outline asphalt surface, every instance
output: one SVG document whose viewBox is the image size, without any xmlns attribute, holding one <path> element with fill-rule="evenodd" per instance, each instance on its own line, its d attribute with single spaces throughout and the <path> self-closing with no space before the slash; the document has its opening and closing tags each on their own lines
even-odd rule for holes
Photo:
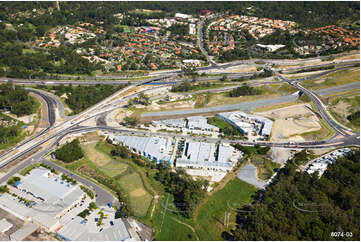
<svg viewBox="0 0 361 242">
<path fill-rule="evenodd" d="M 359 145 L 359 137 L 357 133 L 353 135 L 343 135 L 345 136 L 337 139 L 332 139 L 325 141 L 303 142 L 290 142 L 282 143 L 260 142 L 248 142 L 241 140 L 230 140 L 222 139 L 223 142 L 239 143 L 245 145 L 254 146 L 256 143 L 263 146 L 281 147 L 288 148 L 312 148 L 339 147 L 353 145 Z M 194 138 L 192 137 L 179 135 L 175 134 L 153 133 L 136 130 L 134 131 L 124 130 L 116 128 L 104 126 L 94 127 L 78 127 L 77 123 L 66 128 L 40 141 L 28 148 L 24 151 L 20 152 L 10 159 L 4 166 L 27 153 L 33 150 L 51 139 L 62 137 L 70 133 L 74 133 L 92 131 L 98 129 L 116 132 L 127 132 L 130 134 L 144 134 L 152 136 L 156 135 L 159 136 L 173 136 L 189 138 Z M 291 82 L 280 75 L 280 79 L 294 85 L 301 90 L 313 100 L 315 100 L 315 103 L 320 112 L 322 117 L 337 130 L 340 129 L 337 124 L 334 124 L 332 119 L 328 120 L 329 116 L 323 108 L 322 103 L 320 104 L 316 95 L 301 86 L 297 83 L 291 83 Z M 147 84 L 154 81 L 164 80 L 170 76 L 161 76 L 163 77 L 158 77 L 139 82 L 137 85 Z M 38 158 L 42 157 L 41 155 L 46 153 L 49 149 L 49 147 L 41 152 L 36 153 L 33 157 Z M 211 142 L 216 142 L 221 140 L 204 137 L 198 138 L 204 140 Z M 20 164 L 22 165 L 30 164 L 28 163 L 33 161 L 29 159 Z M 52 109 L 53 102 L 49 100 L 49 107 Z M 93 117 L 87 117 L 86 119 L 82 118 L 81 122 Z M 136 93 L 126 97 L 129 98 L 137 94 Z M 106 200 L 98 202 L 109 202 L 107 198 Z M 338 132 L 342 134 L 343 129 Z M 271 105 L 268 101 L 266 105 Z M 104 114 L 99 112 L 97 115 Z M 48 129 L 43 132 L 47 132 L 49 128 Z M 9 171 L 8 175 L 12 173 Z M 26 142 L 33 141 L 30 140 Z M 88 182 L 87 180 L 83 180 Z M 92 187 L 94 187 L 93 183 Z"/>
<path fill-rule="evenodd" d="M 90 132 L 96 130 L 101 130 L 111 132 L 128 134 L 129 135 L 153 136 L 166 137 L 173 137 L 182 138 L 200 141 L 204 141 L 214 143 L 219 142 L 234 143 L 238 143 L 247 146 L 253 146 L 256 144 L 263 146 L 275 147 L 288 148 L 305 148 L 312 149 L 336 147 L 353 146 L 359 146 L 360 143 L 359 138 L 359 134 L 355 134 L 336 139 L 334 138 L 328 140 L 318 141 L 311 141 L 291 142 L 293 141 L 285 142 L 276 142 L 262 141 L 252 142 L 241 140 L 231 140 L 223 138 L 219 138 L 201 137 L 203 136 L 195 137 L 194 136 L 171 133 L 154 132 L 138 130 L 133 130 L 115 127 L 104 126 L 92 127 L 86 127 L 82 126 L 75 129 L 72 129 L 72 133 L 86 132 Z"/>
<path fill-rule="evenodd" d="M 11 149 L 4 153 L 0 155 L 0 159 L 9 153 L 13 150 L 32 141 L 33 138 L 34 139 L 42 135 L 52 128 L 55 123 L 56 119 L 55 111 L 57 106 L 57 102 L 56 101 L 52 96 L 48 95 L 47 94 L 35 89 L 28 89 L 29 91 L 34 93 L 42 98 L 45 102 L 47 106 L 48 122 L 48 127 L 32 137 L 32 139 L 28 139 L 18 144 Z M 16 159 L 21 156 L 16 155 L 13 159 Z M 0 168 L 4 166 L 4 164 L 3 163 L 0 167 Z"/>
<path fill-rule="evenodd" d="M 31 92 L 34 93 L 42 98 L 43 98 L 47 105 L 48 112 L 48 119 L 49 125 L 51 128 L 54 124 L 56 120 L 55 110 L 57 109 L 58 105 L 58 104 L 55 99 L 55 98 L 44 92 L 34 89 L 27 89 Z"/>
<path fill-rule="evenodd" d="M 53 104 L 54 102 L 56 103 L 55 105 L 58 110 L 59 110 L 59 114 L 62 119 L 65 119 L 70 117 L 71 116 L 66 116 L 64 110 L 64 105 L 58 96 L 57 96 L 52 93 L 42 90 L 31 88 L 26 88 L 29 90 L 33 92 L 39 92 L 45 95 L 49 98 L 53 100 Z"/>
<path fill-rule="evenodd" d="M 316 90 L 315 92 L 319 95 L 327 95 L 336 93 L 351 90 L 356 89 L 360 89 L 360 82 L 353 82 L 351 83 L 342 85 L 334 87 L 326 88 L 327 89 Z"/>
<path fill-rule="evenodd" d="M 19 172 L 25 168 L 32 164 L 38 163 L 42 163 L 47 165 L 75 179 L 79 182 L 93 189 L 96 194 L 96 203 L 100 206 L 106 206 L 110 202 L 119 206 L 119 204 L 117 200 L 111 193 L 107 191 L 103 188 L 96 184 L 61 167 L 43 158 L 47 153 L 66 135 L 62 135 L 55 140 L 50 146 L 27 159 L 5 174 L 4 176 L 0 178 L 0 184 L 6 181 Z"/>
<path fill-rule="evenodd" d="M 281 80 L 295 87 L 309 97 L 315 106 L 321 118 L 335 131 L 336 135 L 338 134 L 343 136 L 347 136 L 352 135 L 353 131 L 341 125 L 334 120 L 329 114 L 326 108 L 322 102 L 314 92 L 305 88 L 296 80 L 290 80 L 281 75 L 277 72 L 273 71 L 280 79 Z"/>
<path fill-rule="evenodd" d="M 256 187 L 262 189 L 266 186 L 266 182 L 263 181 L 257 178 L 257 169 L 254 165 L 250 164 L 248 164 L 240 169 L 239 174 L 238 172 L 237 176 L 239 179 L 244 181 L 255 186 Z"/>
<path fill-rule="evenodd" d="M 254 101 L 244 102 L 235 104 L 223 105 L 212 107 L 195 109 L 170 111 L 154 112 L 144 113 L 140 116 L 145 117 L 155 117 L 175 115 L 183 115 L 200 113 L 215 112 L 224 112 L 234 110 L 252 111 L 253 109 L 266 106 L 271 105 L 287 102 L 294 101 L 298 98 L 298 95 L 289 95 L 285 96 L 266 99 L 262 99 Z"/>
</svg>

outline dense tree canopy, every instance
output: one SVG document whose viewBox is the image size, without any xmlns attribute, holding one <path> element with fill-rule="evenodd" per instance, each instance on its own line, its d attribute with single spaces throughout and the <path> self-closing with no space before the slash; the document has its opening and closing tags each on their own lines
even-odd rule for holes
<svg viewBox="0 0 361 242">
<path fill-rule="evenodd" d="M 345 157 L 339 158 L 332 166 L 331 164 L 320 179 L 316 173 L 310 175 L 305 172 L 296 172 L 297 167 L 294 162 L 289 162 L 276 178 L 274 181 L 251 206 L 246 206 L 241 208 L 237 218 L 238 228 L 233 232 L 233 236 L 224 236 L 229 239 L 244 240 L 359 240 L 360 236 L 360 172 L 360 151 L 353 151 Z M 351 232 L 352 236 L 332 237 L 330 232 Z"/>
<path fill-rule="evenodd" d="M 29 96 L 29 94 L 27 90 L 20 86 L 14 86 L 10 84 L 4 84 L 0 85 L 0 109 L 1 109 L 5 108 L 10 109 L 11 113 L 15 114 L 19 116 L 27 115 L 31 114 L 35 112 L 37 107 L 38 107 L 38 104 L 33 97 Z"/>
<path fill-rule="evenodd" d="M 56 95 L 61 96 L 66 93 L 67 97 L 65 101 L 68 106 L 72 109 L 74 114 L 80 113 L 87 108 L 97 103 L 121 89 L 127 85 L 112 86 L 114 85 L 102 85 L 98 84 L 93 86 L 71 86 L 73 85 L 63 86 L 65 85 L 54 86 L 50 88 L 45 86 L 37 86 L 40 88 L 50 90 L 54 90 Z"/>
<path fill-rule="evenodd" d="M 160 165 L 158 168 L 158 171 L 155 178 L 162 183 L 165 187 L 167 192 L 171 193 L 174 197 L 174 204 L 182 213 L 186 217 L 190 217 L 193 211 L 201 200 L 205 197 L 208 185 L 208 181 L 200 179 L 195 180 L 182 169 L 177 169 L 177 172 L 171 172 L 170 168 L 165 166 Z"/>
<path fill-rule="evenodd" d="M 80 143 L 78 139 L 76 139 L 68 143 L 67 143 L 60 148 L 55 151 L 54 154 L 56 158 L 63 161 L 67 163 L 69 163 L 82 158 L 84 155 L 82 150 L 80 146 Z"/>
<path fill-rule="evenodd" d="M 250 86 L 246 83 L 243 83 L 242 86 L 238 87 L 234 89 L 229 92 L 229 96 L 232 97 L 246 96 L 253 95 L 257 95 L 261 94 L 261 91 L 258 89 Z"/>
</svg>

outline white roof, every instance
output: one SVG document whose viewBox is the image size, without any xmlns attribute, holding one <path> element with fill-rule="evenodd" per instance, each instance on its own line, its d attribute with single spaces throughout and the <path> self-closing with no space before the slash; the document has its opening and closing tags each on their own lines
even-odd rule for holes
<svg viewBox="0 0 361 242">
<path fill-rule="evenodd" d="M 166 161 L 170 160 L 170 156 L 167 152 L 171 151 L 171 144 L 172 143 L 170 138 L 167 139 L 159 137 L 148 137 L 128 136 L 115 136 L 114 139 L 117 142 L 123 143 L 123 144 L 139 151 L 143 154 L 145 151 L 146 155 L 150 155 L 153 159 L 153 157 L 157 158 L 158 161 L 162 160 Z"/>
<path fill-rule="evenodd" d="M 10 223 L 4 218 L 0 220 L 0 232 L 3 233 L 7 231 L 13 227 L 14 226 Z"/>
<path fill-rule="evenodd" d="M 207 123 L 207 119 L 205 117 L 199 116 L 192 116 L 187 118 L 188 120 L 188 125 L 187 123 L 188 128 L 208 129 L 218 129 L 218 127 L 211 125 Z"/>
<path fill-rule="evenodd" d="M 195 168 L 199 168 L 230 169 L 237 163 L 229 160 L 233 152 L 233 147 L 229 146 L 229 144 L 220 144 L 218 147 L 218 158 L 215 157 L 215 153 L 216 149 L 215 144 L 210 143 L 192 142 L 187 142 L 185 149 L 187 149 L 182 157 L 176 161 L 176 167 L 184 167 L 191 166 Z"/>
<path fill-rule="evenodd" d="M 175 16 L 175 18 L 186 18 L 184 19 L 190 18 L 193 16 L 185 14 L 180 13 L 176 13 Z"/>
<path fill-rule="evenodd" d="M 240 111 L 235 111 L 237 112 L 226 112 L 217 114 L 217 117 L 218 116 L 226 120 L 230 121 L 230 123 L 246 131 L 246 130 L 249 131 L 252 126 L 244 120 L 250 120 L 262 123 L 263 126 L 260 133 L 262 135 L 267 135 L 269 136 L 271 132 L 273 124 L 273 121 L 272 121 L 267 118 L 260 116 L 248 114 L 245 113 Z"/>
<path fill-rule="evenodd" d="M 33 223 L 28 223 L 23 227 L 18 230 L 12 234 L 10 236 L 11 240 L 16 241 L 21 241 L 23 240 L 38 229 L 39 226 Z"/>
<path fill-rule="evenodd" d="M 285 46 L 286 45 L 269 45 L 257 44 L 257 46 L 264 48 L 266 48 L 270 50 L 272 52 L 276 51 L 276 50 L 281 48 Z"/>
<path fill-rule="evenodd" d="M 125 240 L 130 239 L 129 233 L 125 226 L 124 222 L 120 219 L 116 219 L 112 220 L 114 225 L 103 229 L 102 231 L 98 231 L 90 230 L 91 226 L 89 226 L 85 223 L 81 223 L 84 219 L 78 216 L 77 216 L 57 232 L 60 236 L 69 240 L 76 241 L 121 241 Z"/>
<path fill-rule="evenodd" d="M 70 184 L 65 181 L 61 180 L 60 176 L 56 176 L 47 169 L 42 167 L 35 168 L 27 175 L 19 182 L 21 182 L 18 186 L 19 189 L 24 189 L 29 192 L 30 192 L 36 196 L 43 198 L 46 201 L 50 203 L 56 202 L 56 201 L 65 197 L 69 193 L 74 190 L 76 186 Z"/>
<path fill-rule="evenodd" d="M 0 196 L 0 207 L 13 214 L 21 219 L 26 219 L 24 218 L 29 217 L 48 228 L 50 228 L 56 224 L 57 224 L 57 220 L 51 216 L 49 214 L 38 211 L 26 206 L 23 204 L 19 202 L 17 202 L 17 198 L 15 198 L 9 194 L 5 193 Z"/>
</svg>

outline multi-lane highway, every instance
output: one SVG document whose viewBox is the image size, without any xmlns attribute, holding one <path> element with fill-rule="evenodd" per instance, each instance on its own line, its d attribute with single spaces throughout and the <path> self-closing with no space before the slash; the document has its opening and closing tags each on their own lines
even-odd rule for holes
<svg viewBox="0 0 361 242">
<path fill-rule="evenodd" d="M 159 88 L 149 86 L 145 89 L 143 85 L 165 79 L 173 75 L 168 75 L 152 78 L 134 83 L 119 91 L 95 105 L 91 107 L 79 114 L 68 119 L 60 123 L 56 122 L 55 110 L 60 107 L 56 100 L 45 92 L 34 90 L 30 90 L 45 99 L 48 108 L 49 122 L 49 127 L 36 136 L 18 145 L 11 150 L 0 157 L 0 168 L 6 166 L 17 159 L 21 159 L 22 156 L 44 145 L 44 148 L 39 152 L 35 152 L 35 157 L 37 157 L 49 148 L 52 140 L 57 139 L 71 133 L 92 131 L 97 129 L 106 130 L 114 132 L 127 132 L 145 135 L 174 136 L 174 134 L 152 133 L 136 130 L 124 130 L 112 127 L 104 126 L 104 118 L 107 113 L 113 110 L 121 108 L 126 104 L 129 99 L 134 97 L 140 93 L 153 88 Z M 308 96 L 314 103 L 320 115 L 336 132 L 340 136 L 326 141 L 300 142 L 267 142 L 263 141 L 255 142 L 248 142 L 240 140 L 223 140 L 228 142 L 239 143 L 246 145 L 253 145 L 257 144 L 267 146 L 290 148 L 317 148 L 336 147 L 348 145 L 359 145 L 359 136 L 336 122 L 328 113 L 322 102 L 316 94 L 300 85 L 297 80 L 290 80 L 273 70 L 280 80 L 288 83 L 294 86 Z M 82 122 L 98 117 L 97 122 L 98 127 L 80 127 Z M 212 138 L 201 138 L 212 141 Z M 210 68 L 219 68 L 219 66 L 215 66 Z M 29 162 L 30 158 L 24 162 L 25 163 Z"/>
</svg>

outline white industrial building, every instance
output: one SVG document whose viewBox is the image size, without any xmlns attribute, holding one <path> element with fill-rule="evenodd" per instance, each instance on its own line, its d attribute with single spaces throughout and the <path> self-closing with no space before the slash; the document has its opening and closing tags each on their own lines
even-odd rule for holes
<svg viewBox="0 0 361 242">
<path fill-rule="evenodd" d="M 273 123 L 270 119 L 260 116 L 248 114 L 245 113 L 240 111 L 235 111 L 237 112 L 226 112 L 217 114 L 218 117 L 229 123 L 237 128 L 240 132 L 244 134 L 248 134 L 254 131 L 255 132 L 265 138 L 269 137 L 272 129 Z"/>
<path fill-rule="evenodd" d="M 192 116 L 187 118 L 187 125 L 186 125 L 188 129 L 195 130 L 209 131 L 218 132 L 219 130 L 219 128 L 213 125 L 207 123 L 207 119 L 205 117 L 199 116 Z"/>
<path fill-rule="evenodd" d="M 15 197 L 7 193 L 2 194 L 0 198 L 0 207 L 17 217 L 23 220 L 30 220 L 50 231 L 54 231 L 59 225 L 59 219 L 66 213 L 81 202 L 85 194 L 78 185 L 70 184 L 62 180 L 60 176 L 53 173 L 49 170 L 43 167 L 38 167 L 31 170 L 29 174 L 23 177 L 20 181 L 15 184 L 16 188 L 10 187 L 10 192 L 33 202 L 30 204 L 26 204 L 20 201 Z"/>
<path fill-rule="evenodd" d="M 0 221 L 0 233 L 4 233 L 9 230 L 13 227 L 13 224 L 9 223 L 5 218 L 2 218 Z"/>
<path fill-rule="evenodd" d="M 180 13 L 176 13 L 175 16 L 175 18 L 186 19 L 192 18 L 192 15 L 189 15 Z"/>
<path fill-rule="evenodd" d="M 159 163 L 167 162 L 168 164 L 170 163 L 172 148 L 173 150 L 172 140 L 171 138 L 151 137 L 127 136 L 114 136 L 112 135 L 108 137 L 115 143 L 121 144 L 127 147 L 137 153 L 151 160 L 153 160 Z"/>
<path fill-rule="evenodd" d="M 166 119 L 168 120 L 164 120 L 152 121 L 153 124 L 165 127 L 178 128 L 184 128 L 186 124 L 184 119 Z"/>
<path fill-rule="evenodd" d="M 345 155 L 352 150 L 349 148 L 342 148 L 344 149 L 337 150 L 322 156 L 316 159 L 312 162 L 311 163 L 307 169 L 306 168 L 307 173 L 311 174 L 317 172 L 318 172 L 320 177 L 324 174 L 323 173 L 327 170 L 328 165 L 335 163 L 335 162 L 337 159 L 338 158 Z"/>
<path fill-rule="evenodd" d="M 233 148 L 230 144 L 222 143 L 218 145 L 212 143 L 208 143 L 188 141 L 185 144 L 184 150 L 181 158 L 178 158 L 176 162 L 176 167 L 181 167 L 189 169 L 205 169 L 215 171 L 225 171 L 227 172 L 231 170 L 240 158 L 242 158 L 242 153 Z"/>
<path fill-rule="evenodd" d="M 121 219 L 115 219 L 115 210 L 112 208 L 106 208 L 103 213 L 107 213 L 101 225 L 97 225 L 95 219 L 99 216 L 98 211 L 102 208 L 98 208 L 91 213 L 92 221 L 87 221 L 77 215 L 88 208 L 89 204 L 92 200 L 81 189 L 79 185 L 71 184 L 62 179 L 61 176 L 53 173 L 49 170 L 40 166 L 33 169 L 26 175 L 21 177 L 20 181 L 16 182 L 14 186 L 9 186 L 9 193 L 0 194 L 0 208 L 27 222 L 27 225 L 10 235 L 12 240 L 22 240 L 38 228 L 41 227 L 50 232 L 55 232 L 57 236 L 65 240 L 98 241 L 114 241 L 127 240 L 131 237 L 125 225 Z M 23 198 L 25 202 L 18 198 Z"/>
<path fill-rule="evenodd" d="M 196 59 L 186 59 L 182 61 L 183 64 L 188 65 L 200 66 L 201 65 L 201 61 Z"/>
<path fill-rule="evenodd" d="M 273 52 L 281 48 L 285 47 L 285 45 L 268 45 L 258 44 L 256 45 L 262 48 L 264 48 L 271 52 Z"/>
<path fill-rule="evenodd" d="M 219 128 L 213 125 L 207 123 L 207 119 L 205 117 L 199 116 L 192 116 L 185 119 L 179 118 L 181 119 L 170 119 L 166 120 L 152 121 L 153 124 L 162 127 L 168 128 L 172 128 L 189 129 L 184 131 L 188 131 L 196 130 L 214 132 L 219 132 Z"/>
<path fill-rule="evenodd" d="M 122 241 L 131 239 L 128 231 L 122 219 L 116 219 L 112 217 L 106 217 L 102 222 L 107 225 L 99 229 L 93 221 L 86 221 L 81 217 L 77 216 L 67 224 L 67 225 L 56 232 L 57 236 L 67 241 Z"/>
</svg>

